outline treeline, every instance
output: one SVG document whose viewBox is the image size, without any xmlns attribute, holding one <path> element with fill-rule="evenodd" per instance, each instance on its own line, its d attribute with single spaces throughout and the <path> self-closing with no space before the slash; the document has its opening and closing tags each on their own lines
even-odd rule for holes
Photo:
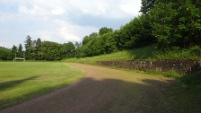
<svg viewBox="0 0 201 113">
<path fill-rule="evenodd" d="M 76 52 L 75 49 L 75 45 L 71 42 L 66 43 L 62 44 L 56 43 L 57 42 L 45 41 L 41 41 L 41 39 L 39 38 L 36 40 L 32 40 L 32 38 L 28 35 L 26 38 L 24 48 L 25 46 L 24 50 L 22 44 L 18 44 L 20 45 L 18 46 L 13 45 L 12 49 L 8 49 L 3 47 L 0 47 L 0 60 L 11 60 L 16 57 L 21 58 L 26 58 L 26 60 L 42 60 L 51 61 L 60 60 L 64 58 L 76 57 L 75 56 Z"/>
<path fill-rule="evenodd" d="M 47 61 L 62 60 L 60 59 L 65 58 L 74 57 L 75 55 L 75 47 L 73 43 L 71 42 L 66 43 L 62 44 L 56 43 L 58 42 L 45 41 L 41 41 L 41 39 L 39 38 L 36 40 L 32 40 L 32 39 L 29 35 L 26 37 L 25 44 L 25 48 L 24 55 L 26 59 L 31 60 L 49 60 Z M 18 51 L 14 51 L 14 49 L 12 49 L 13 51 L 18 53 L 18 56 L 22 57 L 23 54 L 20 54 L 19 48 Z M 15 48 L 14 46 L 13 48 Z"/>
</svg>

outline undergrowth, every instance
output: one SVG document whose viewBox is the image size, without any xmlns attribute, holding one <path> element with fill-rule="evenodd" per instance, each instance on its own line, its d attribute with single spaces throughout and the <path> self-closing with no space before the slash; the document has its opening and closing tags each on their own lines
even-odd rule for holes
<svg viewBox="0 0 201 113">
<path fill-rule="evenodd" d="M 181 78 L 181 79 L 185 85 L 187 85 L 189 87 L 199 87 L 199 88 L 201 92 L 201 72 L 199 71 L 195 71 L 197 72 L 187 74 Z"/>
</svg>

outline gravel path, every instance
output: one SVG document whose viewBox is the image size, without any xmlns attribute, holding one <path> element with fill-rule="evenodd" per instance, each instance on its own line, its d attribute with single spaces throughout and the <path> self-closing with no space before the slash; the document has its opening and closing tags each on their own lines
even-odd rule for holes
<svg viewBox="0 0 201 113">
<path fill-rule="evenodd" d="M 170 91 L 170 86 L 175 85 L 175 80 L 165 78 L 165 77 L 147 75 L 142 73 L 135 73 L 137 72 L 119 70 L 102 67 L 79 64 L 73 64 L 68 64 L 70 65 L 84 70 L 87 72 L 87 76 L 81 80 L 71 85 L 55 91 L 51 93 L 25 102 L 18 105 L 1 110 L 0 113 L 150 113 L 166 113 L 175 112 L 176 108 L 174 108 L 173 102 L 171 98 L 175 93 Z"/>
</svg>

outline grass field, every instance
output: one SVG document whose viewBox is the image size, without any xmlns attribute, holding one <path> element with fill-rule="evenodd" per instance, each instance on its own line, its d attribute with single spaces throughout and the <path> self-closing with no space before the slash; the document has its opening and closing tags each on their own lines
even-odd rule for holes
<svg viewBox="0 0 201 113">
<path fill-rule="evenodd" d="M 58 62 L 5 62 L 0 62 L 0 109 L 16 104 L 17 104 L 24 101 L 50 92 L 58 88 L 60 88 L 66 86 L 75 81 L 85 76 L 85 72 L 71 67 L 64 63 Z"/>
</svg>

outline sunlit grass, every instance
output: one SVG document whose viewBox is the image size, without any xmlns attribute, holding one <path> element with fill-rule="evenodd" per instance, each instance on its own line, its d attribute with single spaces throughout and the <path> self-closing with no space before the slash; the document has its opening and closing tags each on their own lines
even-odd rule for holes
<svg viewBox="0 0 201 113">
<path fill-rule="evenodd" d="M 5 107 L 13 105 L 34 97 L 40 96 L 40 95 L 48 93 L 58 88 L 60 88 L 66 86 L 75 81 L 81 78 L 85 75 L 85 72 L 71 67 L 64 63 L 58 62 L 6 62 L 0 62 L 0 109 L 1 109 Z"/>
<path fill-rule="evenodd" d="M 80 58 L 74 58 L 64 59 L 63 61 L 69 62 L 73 62 L 91 64 L 95 64 L 97 60 L 98 61 L 117 61 L 124 60 L 122 61 L 129 60 L 150 60 L 167 59 L 189 59 L 187 58 L 193 59 L 200 58 L 201 56 L 201 49 L 199 46 L 195 46 L 188 49 L 178 50 L 167 51 L 163 52 L 160 50 L 155 48 L 154 45 L 149 45 L 151 46 L 141 47 L 143 48 L 138 48 L 131 50 L 126 50 L 113 53 L 109 54 L 105 54 L 97 56 L 88 57 Z"/>
</svg>

